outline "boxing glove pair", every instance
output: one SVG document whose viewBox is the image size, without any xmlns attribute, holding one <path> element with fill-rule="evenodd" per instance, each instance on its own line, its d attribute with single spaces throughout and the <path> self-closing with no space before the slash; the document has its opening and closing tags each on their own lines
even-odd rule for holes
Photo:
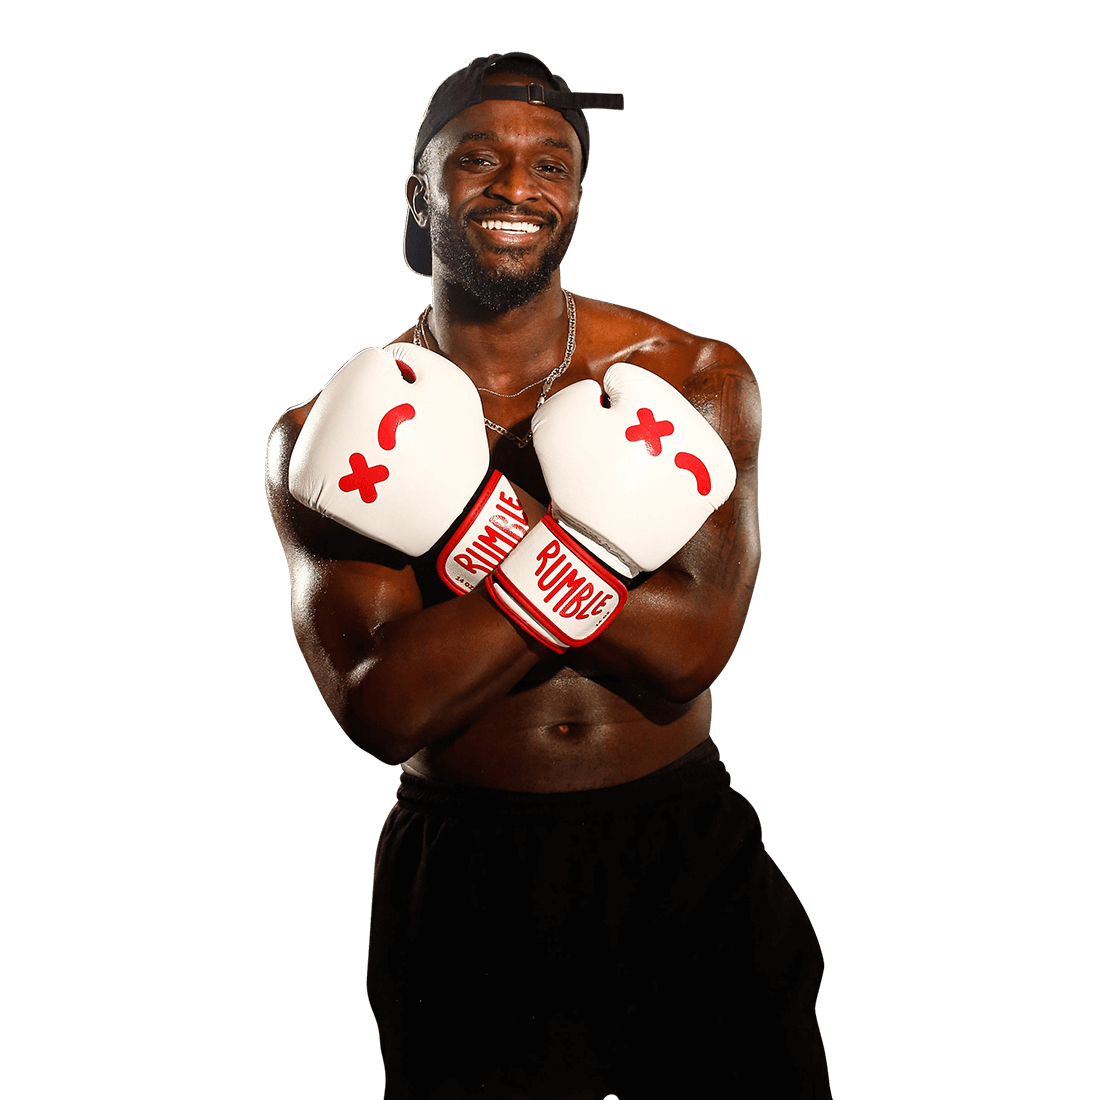
<svg viewBox="0 0 1100 1100">
<path fill-rule="evenodd" d="M 602 386 L 591 378 L 566 387 L 536 410 L 532 421 L 533 443 L 552 499 L 550 513 L 540 516 L 499 472 L 491 471 L 480 398 L 468 376 L 444 357 L 406 343 L 356 355 L 324 389 L 307 418 L 290 460 L 290 491 L 296 499 L 365 535 L 418 558 L 450 533 L 437 556 L 437 572 L 453 591 L 468 592 L 484 579 L 495 603 L 522 629 L 557 652 L 591 641 L 614 619 L 626 601 L 629 579 L 665 564 L 732 493 L 737 473 L 729 450 L 694 407 L 672 386 L 653 373 L 624 362 L 607 369 Z"/>
</svg>

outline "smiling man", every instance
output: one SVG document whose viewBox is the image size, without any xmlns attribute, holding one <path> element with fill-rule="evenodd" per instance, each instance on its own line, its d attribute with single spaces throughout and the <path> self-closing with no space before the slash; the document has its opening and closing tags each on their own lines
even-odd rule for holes
<svg viewBox="0 0 1100 1100">
<path fill-rule="evenodd" d="M 463 288 L 468 296 L 501 314 L 523 305 L 550 286 L 568 246 L 575 227 L 580 196 L 577 139 L 568 140 L 570 127 L 557 115 L 565 132 L 558 136 L 535 131 L 529 139 L 533 154 L 544 159 L 536 173 L 549 184 L 544 208 L 526 210 L 521 219 L 512 203 L 502 201 L 486 211 L 478 181 L 496 167 L 495 157 L 482 155 L 503 142 L 497 131 L 462 130 L 462 120 L 453 120 L 418 158 L 418 172 L 408 182 L 410 248 L 415 249 L 418 228 L 428 226 L 433 260 L 423 265 L 436 270 L 440 279 Z M 447 210 L 453 198 L 432 189 L 449 185 L 465 190 L 475 201 L 472 210 Z M 472 148 L 454 166 L 439 163 L 443 148 Z M 486 265 L 483 255 L 492 256 L 492 266 Z M 448 167 L 459 167 L 461 172 L 448 172 Z M 531 269 L 531 258 L 537 257 L 537 265 Z M 511 140 L 521 137 L 518 132 L 511 133 Z"/>
<path fill-rule="evenodd" d="M 590 141 L 583 109 L 622 107 L 621 96 L 576 93 L 531 55 L 480 57 L 440 85 L 424 115 L 407 190 L 406 261 L 431 280 L 431 304 L 394 344 L 355 355 L 314 400 L 285 414 L 271 433 L 268 498 L 290 564 L 294 631 L 321 693 L 349 738 L 385 763 L 402 765 L 400 789 L 378 847 L 368 983 L 386 1064 L 386 1098 L 433 1098 L 829 1097 L 829 1088 L 814 1008 L 823 962 L 804 909 L 763 848 L 756 813 L 733 789 L 710 736 L 710 685 L 731 656 L 745 620 L 759 561 L 755 483 L 760 401 L 752 373 L 736 350 L 638 312 L 563 292 L 559 268 L 576 226 Z"/>
</svg>

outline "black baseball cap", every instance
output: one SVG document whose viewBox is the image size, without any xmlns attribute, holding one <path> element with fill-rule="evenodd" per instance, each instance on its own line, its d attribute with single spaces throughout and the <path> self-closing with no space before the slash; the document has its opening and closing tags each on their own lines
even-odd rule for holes
<svg viewBox="0 0 1100 1100">
<path fill-rule="evenodd" d="M 418 133 L 413 158 L 413 170 L 431 139 L 452 119 L 469 106 L 488 100 L 514 100 L 557 109 L 577 133 L 582 149 L 581 179 L 587 168 L 590 132 L 582 109 L 592 108 L 623 109 L 624 101 L 622 94 L 588 93 L 573 93 L 562 78 L 551 73 L 547 65 L 531 54 L 513 52 L 474 59 L 469 65 L 448 77 L 435 92 L 426 111 Z M 410 211 L 407 216 L 404 248 L 407 264 L 417 273 L 430 276 L 432 269 L 429 231 L 417 224 Z M 485 77 L 495 72 L 519 73 L 536 79 L 527 85 L 486 85 Z"/>
</svg>

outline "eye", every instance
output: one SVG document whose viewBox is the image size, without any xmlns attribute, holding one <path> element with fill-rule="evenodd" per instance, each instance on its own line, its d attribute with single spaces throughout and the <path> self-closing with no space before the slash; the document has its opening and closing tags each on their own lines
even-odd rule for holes
<svg viewBox="0 0 1100 1100">
<path fill-rule="evenodd" d="M 487 157 L 477 154 L 468 154 L 459 158 L 459 164 L 464 167 L 480 167 L 491 166 L 493 162 Z"/>
<path fill-rule="evenodd" d="M 551 175 L 565 175 L 567 171 L 564 166 L 554 163 L 545 163 L 537 166 L 537 171 L 544 174 Z"/>
</svg>

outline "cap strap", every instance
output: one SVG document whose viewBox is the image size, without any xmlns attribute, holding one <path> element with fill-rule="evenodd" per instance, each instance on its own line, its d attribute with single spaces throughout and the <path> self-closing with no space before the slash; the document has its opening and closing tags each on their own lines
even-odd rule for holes
<svg viewBox="0 0 1100 1100">
<path fill-rule="evenodd" d="M 539 83 L 531 83 L 525 86 L 509 85 L 483 85 L 481 89 L 481 101 L 494 100 L 520 100 L 536 105 L 544 105 L 559 110 L 581 110 L 593 108 L 600 108 L 620 110 L 624 109 L 624 98 L 622 94 L 560 92 Z"/>
</svg>

